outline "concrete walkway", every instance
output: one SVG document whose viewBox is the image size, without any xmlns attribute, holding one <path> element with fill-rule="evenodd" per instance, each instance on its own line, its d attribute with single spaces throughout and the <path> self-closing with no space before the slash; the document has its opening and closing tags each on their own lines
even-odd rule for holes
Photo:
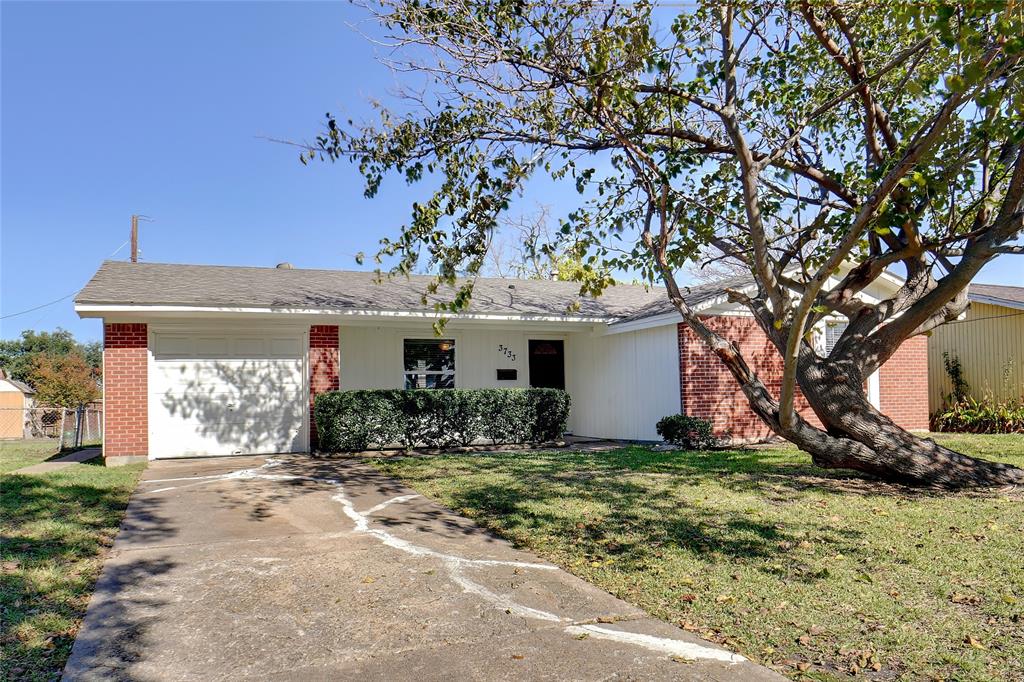
<svg viewBox="0 0 1024 682">
<path fill-rule="evenodd" d="M 12 472 L 14 474 L 41 474 L 68 468 L 101 456 L 101 449 L 97 447 L 95 448 L 84 448 L 64 456 L 19 469 Z"/>
<path fill-rule="evenodd" d="M 779 680 L 778 675 L 656 619 L 526 552 L 521 552 L 358 461 L 284 456 L 279 459 L 249 457 L 155 462 L 145 473 L 103 571 L 65 671 L 65 679 L 204 680 L 212 679 L 483 680 Z"/>
</svg>

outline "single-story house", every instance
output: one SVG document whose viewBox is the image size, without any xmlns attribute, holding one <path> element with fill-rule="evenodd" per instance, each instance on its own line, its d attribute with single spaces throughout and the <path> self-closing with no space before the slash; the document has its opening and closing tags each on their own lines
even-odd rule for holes
<svg viewBox="0 0 1024 682">
<path fill-rule="evenodd" d="M 945 369 L 944 354 L 960 360 L 964 379 L 968 382 L 970 395 L 978 399 L 991 398 L 997 400 L 1024 399 L 1024 287 L 982 284 L 971 284 L 968 288 L 969 309 L 961 318 L 936 328 L 928 339 L 929 403 L 932 414 L 940 410 L 946 397 L 952 392 L 952 384 Z"/>
<path fill-rule="evenodd" d="M 19 439 L 28 437 L 29 431 L 30 411 L 33 407 L 35 391 L 32 387 L 20 381 L 11 378 L 0 368 L 0 439 Z"/>
<path fill-rule="evenodd" d="M 81 317 L 102 318 L 104 326 L 105 455 L 108 459 L 151 458 L 309 451 L 317 440 L 309 406 L 317 393 L 336 389 L 546 386 L 566 389 L 573 400 L 569 431 L 576 436 L 656 441 L 655 423 L 663 416 L 681 412 L 712 420 L 717 430 L 744 440 L 764 439 L 770 432 L 750 410 L 730 375 L 683 324 L 662 289 L 619 284 L 597 298 L 579 298 L 578 285 L 569 282 L 479 278 L 469 311 L 450 316 L 442 338 L 431 329 L 439 313 L 422 295 L 431 277 L 395 278 L 378 284 L 371 272 L 106 262 L 74 300 Z M 926 340 L 913 338 L 866 385 L 871 400 L 906 428 L 927 429 Z M 727 300 L 723 286 L 744 286 L 742 281 L 695 286 L 685 292 L 688 302 L 741 348 L 767 384 L 778 384 L 782 362 L 752 318 Z M 900 281 L 884 277 L 862 294 L 870 301 L 889 296 Z M 823 328 L 819 343 L 828 345 L 844 323 L 836 319 Z"/>
</svg>

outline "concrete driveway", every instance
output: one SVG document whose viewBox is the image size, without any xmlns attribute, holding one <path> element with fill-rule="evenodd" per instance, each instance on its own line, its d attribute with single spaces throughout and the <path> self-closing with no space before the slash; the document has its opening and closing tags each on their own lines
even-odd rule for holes
<svg viewBox="0 0 1024 682">
<path fill-rule="evenodd" d="M 65 679 L 202 680 L 227 678 L 403 680 L 612 679 L 775 680 L 780 676 L 658 620 L 526 552 L 520 551 L 358 461 L 282 456 L 153 462 L 143 477 L 103 571 L 65 671 Z"/>
</svg>

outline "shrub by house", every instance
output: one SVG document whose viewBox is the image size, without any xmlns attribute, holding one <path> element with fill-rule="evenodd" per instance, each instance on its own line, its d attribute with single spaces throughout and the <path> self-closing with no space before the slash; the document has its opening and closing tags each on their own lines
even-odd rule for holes
<svg viewBox="0 0 1024 682">
<path fill-rule="evenodd" d="M 419 445 L 437 448 L 465 446 L 482 439 L 494 444 L 514 444 L 557 440 L 565 430 L 570 410 L 570 396 L 563 390 L 543 388 L 523 389 L 490 389 L 402 390 L 394 389 L 337 391 L 320 394 L 315 399 L 314 414 L 321 449 L 327 451 L 356 450 L 397 445 L 408 448 Z"/>
</svg>

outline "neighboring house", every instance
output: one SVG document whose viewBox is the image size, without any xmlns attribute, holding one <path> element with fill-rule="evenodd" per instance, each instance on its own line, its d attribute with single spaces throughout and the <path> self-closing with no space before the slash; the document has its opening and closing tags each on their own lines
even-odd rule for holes
<svg viewBox="0 0 1024 682">
<path fill-rule="evenodd" d="M 569 430 L 577 436 L 656 441 L 655 422 L 664 415 L 682 412 L 712 420 L 717 430 L 745 441 L 769 436 L 725 368 L 682 324 L 662 289 L 616 284 L 597 299 L 580 299 L 575 282 L 478 278 L 469 312 L 451 316 L 441 338 L 431 328 L 438 315 L 431 301 L 421 301 L 430 276 L 375 282 L 373 273 L 281 268 L 228 267 L 106 262 L 74 300 L 79 316 L 104 319 L 105 455 L 109 458 L 190 456 L 308 451 L 316 443 L 315 425 L 310 423 L 310 404 L 317 393 L 336 389 L 548 386 L 567 389 L 573 402 Z M 870 399 L 906 428 L 927 429 L 926 339 L 919 337 L 906 342 L 893 359 L 866 383 Z M 778 388 L 782 361 L 750 316 L 726 300 L 722 283 L 688 288 L 687 301 L 741 348 L 767 385 Z M 869 302 L 890 296 L 901 282 L 884 277 L 862 294 Z M 819 337 L 824 347 L 838 336 L 842 322 L 834 321 Z M 733 281 L 731 287 L 749 286 L 749 282 Z"/>
<path fill-rule="evenodd" d="M 952 391 L 952 385 L 945 369 L 943 353 L 959 359 L 972 396 L 979 399 L 991 397 L 1000 400 L 1024 398 L 1024 287 L 978 284 L 971 284 L 968 289 L 969 309 L 961 318 L 936 328 L 928 340 L 928 358 L 930 393 L 929 402 L 932 414 L 940 409 L 945 399 Z"/>
<path fill-rule="evenodd" d="M 34 389 L 26 384 L 8 377 L 4 371 L 0 368 L 0 439 L 24 438 L 28 436 L 30 416 L 30 411 L 33 406 Z"/>
</svg>

